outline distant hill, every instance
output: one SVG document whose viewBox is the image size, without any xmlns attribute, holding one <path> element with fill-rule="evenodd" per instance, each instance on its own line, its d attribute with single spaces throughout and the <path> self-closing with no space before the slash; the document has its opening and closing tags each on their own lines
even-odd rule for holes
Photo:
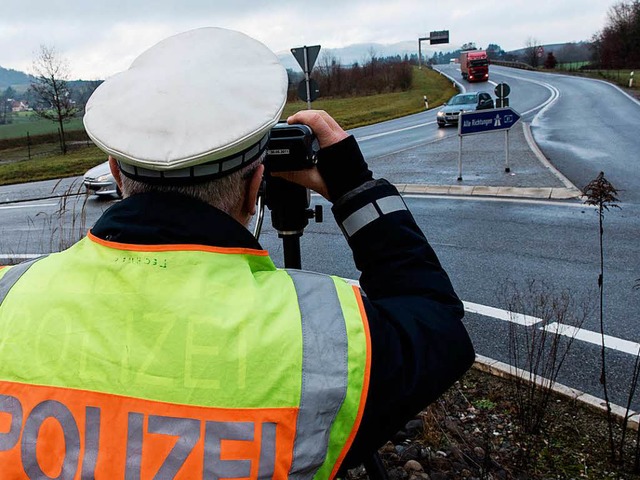
<svg viewBox="0 0 640 480">
<path fill-rule="evenodd" d="M 22 90 L 15 87 L 23 86 L 27 87 L 32 81 L 33 77 L 23 72 L 18 71 L 11 69 L 7 69 L 0 66 L 0 90 L 3 90 L 10 86 L 18 90 Z"/>
<path fill-rule="evenodd" d="M 335 58 L 344 66 L 349 66 L 356 62 L 364 63 L 370 60 L 372 54 L 380 58 L 398 55 L 417 55 L 418 51 L 417 41 L 405 41 L 392 44 L 384 44 L 370 43 L 356 44 L 341 48 L 322 48 L 315 66 L 322 64 L 324 58 Z M 558 61 L 580 61 L 590 59 L 591 53 L 589 48 L 590 42 L 573 42 L 542 45 L 545 52 L 553 52 Z M 423 41 L 422 46 L 423 59 L 430 59 L 437 51 L 445 54 L 459 50 L 459 46 L 451 44 L 432 46 Z M 284 66 L 299 72 L 300 67 L 290 51 L 277 52 L 278 57 Z M 526 47 L 505 53 L 519 57 L 525 53 Z"/>
<path fill-rule="evenodd" d="M 572 42 L 556 44 L 549 44 L 541 45 L 544 49 L 545 54 L 551 52 L 552 52 L 559 62 L 566 62 L 587 61 L 591 59 L 592 55 L 591 42 L 582 41 L 580 42 Z M 519 57 L 525 55 L 527 48 L 522 48 L 520 49 L 511 51 L 506 53 L 514 55 Z"/>
<path fill-rule="evenodd" d="M 316 62 L 316 66 L 322 63 L 324 58 L 334 58 L 340 62 L 343 66 L 349 66 L 356 62 L 361 64 L 370 61 L 372 54 L 376 57 L 381 58 L 392 56 L 417 55 L 418 51 L 417 39 L 416 41 L 406 41 L 390 44 L 367 43 L 350 45 L 342 48 L 321 48 L 318 58 Z M 300 70 L 300 67 L 290 51 L 277 52 L 277 55 L 283 65 L 287 68 Z M 424 58 L 431 57 L 436 50 L 423 42 L 422 51 Z"/>
</svg>

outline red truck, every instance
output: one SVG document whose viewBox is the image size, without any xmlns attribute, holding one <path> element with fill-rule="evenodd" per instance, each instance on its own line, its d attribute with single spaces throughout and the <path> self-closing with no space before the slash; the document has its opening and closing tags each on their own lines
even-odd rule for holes
<svg viewBox="0 0 640 480">
<path fill-rule="evenodd" d="M 489 61 L 486 51 L 482 50 L 469 50 L 461 52 L 460 59 L 460 66 L 462 77 L 470 82 L 479 81 L 488 81 L 489 77 Z"/>
</svg>

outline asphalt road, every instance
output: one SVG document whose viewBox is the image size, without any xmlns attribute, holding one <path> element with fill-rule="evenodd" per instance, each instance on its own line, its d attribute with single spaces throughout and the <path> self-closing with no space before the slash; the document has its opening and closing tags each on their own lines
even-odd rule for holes
<svg viewBox="0 0 640 480">
<path fill-rule="evenodd" d="M 517 331 L 521 335 L 540 334 L 540 323 L 520 325 L 508 313 L 501 319 L 500 311 L 508 309 L 509 300 L 501 298 L 504 285 L 510 280 L 518 282 L 525 293 L 527 282 L 547 283 L 555 292 L 569 291 L 575 302 L 570 313 L 574 314 L 597 299 L 597 278 L 599 266 L 597 213 L 577 200 L 544 201 L 502 196 L 408 195 L 407 202 L 450 275 L 467 308 L 466 324 L 479 354 L 508 362 L 509 332 Z M 465 88 L 493 91 L 494 83 L 507 82 L 512 87 L 511 104 L 531 126 L 536 141 L 550 162 L 575 185 L 582 186 L 602 169 L 621 191 L 621 209 L 608 211 L 605 222 L 605 310 L 614 401 L 623 404 L 640 337 L 636 325 L 640 304 L 640 292 L 632 288 L 640 273 L 638 240 L 640 211 L 637 199 L 638 167 L 630 161 L 640 143 L 631 126 L 640 119 L 640 105 L 612 87 L 599 82 L 492 67 L 492 84 L 464 84 Z M 372 169 L 395 182 L 435 186 L 454 185 L 459 142 L 455 128 L 437 129 L 434 109 L 410 117 L 353 130 Z M 80 213 L 84 197 L 71 197 L 61 222 L 58 201 L 45 199 L 53 192 L 65 191 L 71 181 L 67 180 L 54 189 L 54 182 L 0 188 L 0 219 L 0 255 L 21 254 L 26 256 L 60 249 L 75 236 L 81 235 L 114 200 L 101 201 L 90 197 L 86 202 L 86 220 Z M 534 155 L 520 127 L 514 127 L 511 135 L 514 169 L 508 176 L 503 169 L 504 138 L 500 135 L 475 136 L 465 143 L 465 180 L 456 187 L 511 184 L 517 188 L 564 185 L 560 177 Z M 308 226 L 302 241 L 303 268 L 357 279 L 358 275 L 342 235 L 331 220 Z M 597 315 L 586 318 L 559 379 L 563 383 L 601 397 L 598 360 L 599 348 L 592 340 L 598 329 Z M 261 242 L 282 266 L 282 247 L 267 218 Z M 34 195 L 42 201 L 12 203 Z M 602 119 L 614 127 L 596 127 Z M 448 74 L 455 78 L 457 72 L 447 64 Z"/>
</svg>

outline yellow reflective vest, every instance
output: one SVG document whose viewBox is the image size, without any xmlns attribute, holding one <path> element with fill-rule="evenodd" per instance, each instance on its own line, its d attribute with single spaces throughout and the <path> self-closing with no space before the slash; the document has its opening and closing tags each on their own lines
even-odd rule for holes
<svg viewBox="0 0 640 480">
<path fill-rule="evenodd" d="M 0 269 L 0 469 L 2 479 L 52 478 L 67 479 L 215 479 L 219 478 L 332 479 L 353 440 L 364 408 L 370 365 L 370 346 L 367 323 L 359 291 L 339 279 L 307 272 L 277 270 L 265 251 L 189 245 L 138 246 L 104 241 L 90 235 L 69 249 L 25 264 Z"/>
</svg>

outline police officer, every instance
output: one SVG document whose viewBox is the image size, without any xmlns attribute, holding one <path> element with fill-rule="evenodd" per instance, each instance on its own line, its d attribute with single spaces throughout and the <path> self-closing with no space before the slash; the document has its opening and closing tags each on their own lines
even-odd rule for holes
<svg viewBox="0 0 640 480">
<path fill-rule="evenodd" d="M 279 270 L 246 228 L 253 213 L 264 169 L 262 163 L 271 127 L 279 120 L 286 100 L 287 76 L 274 54 L 262 44 L 236 31 L 205 27 L 168 38 L 139 56 L 127 71 L 106 80 L 88 101 L 84 123 L 93 141 L 106 152 L 125 199 L 108 209 L 83 240 L 65 251 L 0 271 L 0 417 L 4 415 L 6 428 L 0 434 L 0 470 L 5 478 L 297 478 L 333 478 L 341 467 L 355 466 L 375 451 L 418 412 L 449 388 L 472 364 L 475 353 L 462 323 L 463 309 L 449 279 L 396 189 L 385 180 L 374 178 L 355 141 L 324 111 L 302 111 L 287 120 L 311 126 L 321 146 L 316 169 L 282 174 L 286 179 L 313 189 L 332 202 L 334 216 L 352 250 L 363 293 L 338 278 L 295 270 Z"/>
</svg>

